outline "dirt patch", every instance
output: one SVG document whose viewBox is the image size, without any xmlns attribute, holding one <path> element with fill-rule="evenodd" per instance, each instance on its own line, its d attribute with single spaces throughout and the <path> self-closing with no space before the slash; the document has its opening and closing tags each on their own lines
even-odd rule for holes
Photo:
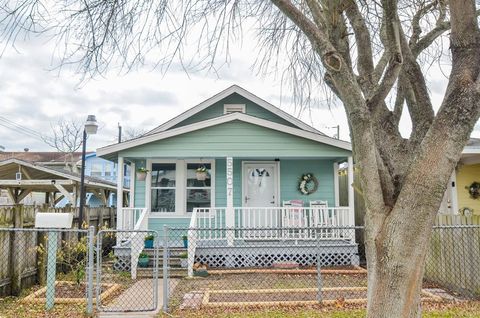
<svg viewBox="0 0 480 318">
<path fill-rule="evenodd" d="M 85 283 L 75 284 L 77 283 L 62 282 L 58 282 L 55 287 L 55 298 L 85 298 L 86 296 L 86 285 Z M 45 290 L 38 294 L 37 293 L 37 297 L 42 298 L 46 297 L 46 290 Z"/>
<path fill-rule="evenodd" d="M 55 284 L 55 303 L 67 303 L 71 304 L 76 303 L 83 303 L 87 301 L 86 292 L 86 283 L 77 284 L 73 282 L 65 281 L 56 281 Z M 46 303 L 46 297 L 47 287 L 42 287 L 27 296 L 20 301 L 26 303 Z M 119 289 L 121 288 L 121 285 L 115 284 L 102 284 L 103 293 L 99 296 L 103 299 L 110 297 L 113 294 Z M 93 297 L 93 302 L 95 302 L 97 298 Z"/>
<path fill-rule="evenodd" d="M 253 302 L 257 303 L 266 301 L 270 302 L 285 301 L 291 302 L 296 301 L 314 301 L 318 300 L 317 292 L 270 292 L 266 293 L 214 293 L 210 294 L 209 301 L 210 303 L 221 302 Z M 366 298 L 367 294 L 366 290 L 361 290 L 359 291 L 322 291 L 322 299 L 325 300 L 350 299 L 361 299 Z"/>
</svg>

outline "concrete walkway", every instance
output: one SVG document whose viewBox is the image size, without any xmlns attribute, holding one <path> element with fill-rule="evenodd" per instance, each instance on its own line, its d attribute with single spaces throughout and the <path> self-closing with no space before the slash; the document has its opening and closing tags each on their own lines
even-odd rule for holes
<svg viewBox="0 0 480 318">
<path fill-rule="evenodd" d="M 144 308 L 153 307 L 153 279 L 141 279 L 121 294 L 106 307 L 111 310 L 132 310 Z M 157 309 L 153 311 L 131 312 L 123 312 L 119 311 L 113 312 L 101 312 L 96 315 L 100 318 L 107 317 L 118 317 L 141 318 L 157 317 L 162 310 L 163 306 L 163 279 L 158 279 L 158 304 Z"/>
</svg>

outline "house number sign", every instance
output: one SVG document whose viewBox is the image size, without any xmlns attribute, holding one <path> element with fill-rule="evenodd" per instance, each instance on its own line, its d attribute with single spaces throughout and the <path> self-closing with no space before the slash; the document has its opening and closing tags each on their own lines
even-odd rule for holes
<svg viewBox="0 0 480 318">
<path fill-rule="evenodd" d="M 229 207 L 233 207 L 233 158 L 231 157 L 227 157 L 226 162 L 226 177 L 227 197 L 227 206 Z"/>
</svg>

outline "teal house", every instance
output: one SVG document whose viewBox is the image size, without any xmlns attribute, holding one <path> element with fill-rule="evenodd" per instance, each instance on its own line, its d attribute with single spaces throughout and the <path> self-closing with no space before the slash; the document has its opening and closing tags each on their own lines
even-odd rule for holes
<svg viewBox="0 0 480 318">
<path fill-rule="evenodd" d="M 245 239 L 290 244 L 307 243 L 319 238 L 326 240 L 339 240 L 356 248 L 354 236 L 338 231 L 316 231 L 304 229 L 328 226 L 354 226 L 353 189 L 348 187 L 348 206 L 339 206 L 339 190 L 338 173 L 339 165 L 348 165 L 349 184 L 353 183 L 352 154 L 350 143 L 327 136 L 314 128 L 240 87 L 233 85 L 138 138 L 97 149 L 97 156 L 117 162 L 117 167 L 130 166 L 130 202 L 123 202 L 122 196 L 117 197 L 117 228 L 126 230 L 141 229 L 157 230 L 160 234 L 164 226 L 188 228 L 189 243 L 197 249 L 189 258 L 190 265 L 199 258 L 210 263 L 217 261 L 208 258 L 208 251 L 201 252 L 203 241 L 216 241 L 218 246 L 235 247 Z M 201 236 L 192 237 L 192 229 L 213 230 Z M 123 178 L 118 178 L 117 185 L 120 190 L 124 187 Z M 217 228 L 230 229 L 250 229 L 241 231 L 218 231 Z M 282 231 L 261 231 L 270 228 L 282 228 Z"/>
</svg>

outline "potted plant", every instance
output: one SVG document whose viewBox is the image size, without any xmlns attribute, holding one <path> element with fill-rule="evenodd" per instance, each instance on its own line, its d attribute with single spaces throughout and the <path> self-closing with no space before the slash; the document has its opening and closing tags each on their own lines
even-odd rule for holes
<svg viewBox="0 0 480 318">
<path fill-rule="evenodd" d="M 136 177 L 138 181 L 145 181 L 147 173 L 150 171 L 143 167 L 141 167 L 137 169 L 136 173 Z"/>
<path fill-rule="evenodd" d="M 152 234 L 148 234 L 150 235 L 145 236 L 144 241 L 144 247 L 147 248 L 153 248 L 154 239 L 154 235 Z"/>
<path fill-rule="evenodd" d="M 208 170 L 206 166 L 200 166 L 200 167 L 196 169 L 196 179 L 199 181 L 203 181 L 205 180 L 207 176 Z"/>
<path fill-rule="evenodd" d="M 181 266 L 182 268 L 186 268 L 188 265 L 188 253 L 186 252 L 184 252 L 180 254 L 179 253 L 179 257 L 181 261 Z"/>
<path fill-rule="evenodd" d="M 149 261 L 149 255 L 147 253 L 143 252 L 139 255 L 138 263 L 139 267 L 145 268 L 148 267 Z"/>
<path fill-rule="evenodd" d="M 188 239 L 187 235 L 183 235 L 182 237 L 184 248 L 188 248 Z"/>
</svg>

